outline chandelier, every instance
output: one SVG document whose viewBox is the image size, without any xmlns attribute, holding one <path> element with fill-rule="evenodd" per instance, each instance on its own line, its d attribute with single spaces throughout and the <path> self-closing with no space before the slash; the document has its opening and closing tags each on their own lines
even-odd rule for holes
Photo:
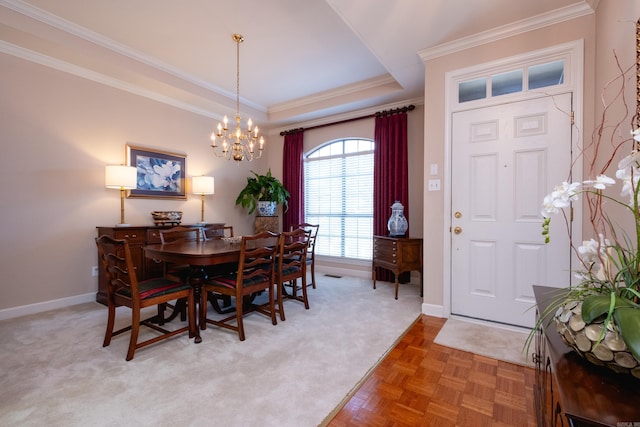
<svg viewBox="0 0 640 427">
<path fill-rule="evenodd" d="M 239 84 L 240 86 L 240 61 L 239 57 L 240 45 L 244 40 L 243 36 L 239 34 L 233 34 L 232 38 L 236 43 L 237 47 L 236 76 L 236 104 L 235 129 L 229 129 L 227 116 L 225 115 L 222 123 L 218 123 L 216 131 L 212 132 L 211 136 L 213 152 L 216 156 L 239 162 L 246 158 L 249 161 L 260 158 L 263 152 L 265 140 L 262 136 L 258 137 L 259 130 L 257 126 L 253 127 L 252 121 L 249 117 L 247 121 L 247 129 L 243 130 L 241 126 Z"/>
</svg>

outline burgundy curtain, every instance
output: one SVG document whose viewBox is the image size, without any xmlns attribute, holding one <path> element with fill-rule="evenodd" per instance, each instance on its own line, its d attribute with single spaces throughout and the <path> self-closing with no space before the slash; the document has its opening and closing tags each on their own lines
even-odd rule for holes
<svg viewBox="0 0 640 427">
<path fill-rule="evenodd" d="M 283 157 L 283 184 L 290 194 L 290 198 L 288 202 L 288 209 L 283 214 L 283 231 L 288 231 L 292 225 L 296 225 L 304 222 L 304 195 L 303 172 L 303 150 L 304 130 L 288 131 L 284 138 Z"/>
<path fill-rule="evenodd" d="M 408 213 L 409 209 L 408 190 L 407 130 L 407 112 L 386 115 L 382 113 L 375 117 L 375 149 L 374 158 L 373 231 L 374 235 L 388 236 L 387 222 L 391 214 L 391 206 L 397 199 L 404 205 L 404 214 L 410 224 Z M 385 269 L 377 268 L 376 273 L 377 280 L 393 281 L 393 274 Z M 400 281 L 404 283 L 408 281 L 408 274 L 401 276 Z M 405 235 L 409 237 L 409 229 Z"/>
</svg>

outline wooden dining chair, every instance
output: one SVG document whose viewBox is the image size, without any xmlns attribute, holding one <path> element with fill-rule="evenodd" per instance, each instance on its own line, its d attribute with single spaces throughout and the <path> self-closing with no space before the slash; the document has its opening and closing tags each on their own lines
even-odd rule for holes
<svg viewBox="0 0 640 427">
<path fill-rule="evenodd" d="M 307 256 L 306 263 L 310 266 L 311 274 L 311 284 L 314 289 L 316 289 L 315 268 L 315 248 L 317 236 L 319 228 L 319 224 L 316 225 L 307 223 L 300 223 L 302 224 L 295 225 L 291 227 L 291 231 L 292 230 L 299 228 L 309 232 L 309 247 L 307 252 Z"/>
<path fill-rule="evenodd" d="M 193 227 L 178 226 L 167 229 L 159 230 L 160 239 L 162 244 L 166 244 L 184 241 L 200 241 L 204 240 L 204 235 L 200 227 Z M 202 275 L 201 269 L 195 269 L 189 265 L 174 264 L 165 262 L 163 265 L 163 276 L 169 280 L 182 282 L 191 284 L 194 280 Z M 160 324 L 171 321 L 179 314 L 183 322 L 186 318 L 187 313 L 186 308 L 186 300 L 178 300 L 175 305 L 169 304 L 164 304 L 159 307 Z M 174 310 L 168 318 L 164 319 L 164 313 L 166 306 Z"/>
<path fill-rule="evenodd" d="M 255 311 L 270 317 L 273 325 L 277 324 L 274 302 L 275 262 L 278 246 L 278 234 L 267 231 L 253 235 L 242 237 L 237 273 L 229 273 L 208 279 L 203 283 L 201 297 L 199 326 L 204 330 L 207 323 L 231 330 L 236 331 L 241 341 L 245 341 L 245 334 L 243 322 L 243 316 L 250 312 Z M 236 305 L 235 314 L 219 320 L 207 319 L 207 291 L 235 297 Z M 253 305 L 251 296 L 264 291 L 268 291 L 269 302 L 265 305 Z"/>
<path fill-rule="evenodd" d="M 204 240 L 204 235 L 202 229 L 199 227 L 190 227 L 179 226 L 168 229 L 159 231 L 160 239 L 162 244 L 173 243 L 181 241 L 199 241 Z M 193 272 L 193 271 L 189 265 L 179 265 L 164 263 L 164 276 L 171 280 L 188 282 Z"/>
<path fill-rule="evenodd" d="M 276 291 L 277 307 L 281 321 L 285 320 L 283 300 L 287 299 L 292 299 L 302 302 L 308 311 L 309 305 L 307 292 L 306 267 L 307 252 L 310 241 L 310 232 L 301 228 L 297 228 L 289 232 L 284 232 L 280 234 L 278 246 L 278 257 L 276 265 Z M 301 287 L 298 289 L 297 279 L 301 279 Z M 298 294 L 299 289 L 302 294 Z M 289 292 L 286 288 L 290 288 Z"/>
<path fill-rule="evenodd" d="M 136 350 L 162 340 L 184 332 L 189 332 L 189 337 L 195 337 L 197 333 L 195 319 L 194 289 L 189 284 L 171 281 L 165 278 L 156 278 L 138 282 L 133 265 L 132 257 L 129 246 L 126 240 L 114 239 L 108 236 L 101 236 L 95 239 L 98 249 L 98 253 L 107 282 L 107 294 L 108 318 L 103 347 L 109 346 L 111 341 L 112 337 L 130 330 L 131 334 L 126 360 L 132 360 Z M 170 301 L 185 298 L 188 302 L 188 325 L 171 331 L 151 322 L 152 318 L 141 320 L 141 310 L 147 307 L 160 305 Z M 116 310 L 118 306 L 130 307 L 132 315 L 131 324 L 116 331 L 114 329 Z M 140 324 L 146 326 L 162 334 L 138 343 Z"/>
<path fill-rule="evenodd" d="M 180 241 L 199 241 L 204 239 L 202 229 L 199 227 L 191 227 L 178 226 L 167 229 L 159 230 L 160 239 L 162 244 L 175 242 Z"/>
<path fill-rule="evenodd" d="M 234 237 L 233 226 L 221 224 L 212 224 L 203 228 L 204 236 L 206 240 L 212 240 L 221 239 L 225 237 Z M 212 292 L 208 292 L 208 299 L 215 311 L 221 314 L 232 313 L 235 309 L 231 304 L 231 297 L 227 295 L 223 295 Z M 238 263 L 227 263 L 225 264 L 218 264 L 211 266 L 204 267 L 205 277 L 211 278 L 231 273 L 237 273 Z"/>
<path fill-rule="evenodd" d="M 205 239 L 220 239 L 224 237 L 234 237 L 233 226 L 220 224 L 212 224 L 207 226 L 202 229 L 204 234 Z"/>
</svg>

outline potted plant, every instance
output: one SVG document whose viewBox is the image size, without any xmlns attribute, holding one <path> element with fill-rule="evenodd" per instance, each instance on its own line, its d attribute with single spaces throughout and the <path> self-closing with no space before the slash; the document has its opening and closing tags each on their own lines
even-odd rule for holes
<svg viewBox="0 0 640 427">
<path fill-rule="evenodd" d="M 279 180 L 272 176 L 270 168 L 264 176 L 253 171 L 254 177 L 247 178 L 247 184 L 241 191 L 237 197 L 235 204 L 249 209 L 249 214 L 252 214 L 258 207 L 258 216 L 274 216 L 277 205 L 280 204 L 284 206 L 285 210 L 288 208 L 288 199 L 290 195 Z M 258 202 L 267 202 L 268 207 L 260 207 Z"/>
<path fill-rule="evenodd" d="M 579 262 L 579 268 L 575 273 L 579 283 L 568 288 L 559 289 L 552 297 L 548 309 L 540 313 L 539 319 L 527 342 L 528 347 L 536 331 L 543 323 L 554 322 L 563 341 L 581 356 L 595 364 L 606 366 L 617 372 L 626 372 L 640 379 L 640 128 L 640 108 L 632 120 L 630 137 L 620 137 L 620 132 L 615 132 L 606 143 L 609 147 L 610 157 L 597 159 L 598 154 L 605 152 L 604 129 L 619 129 L 625 126 L 624 119 L 607 124 L 607 114 L 610 105 L 605 105 L 601 122 L 595 133 L 589 153 L 593 153 L 588 170 L 592 178 L 581 182 L 563 182 L 544 198 L 542 210 L 544 243 L 549 243 L 549 223 L 553 214 L 562 214 L 568 228 L 571 203 L 583 201 L 592 230 L 591 238 L 578 245 L 572 239 L 571 246 Z"/>
</svg>

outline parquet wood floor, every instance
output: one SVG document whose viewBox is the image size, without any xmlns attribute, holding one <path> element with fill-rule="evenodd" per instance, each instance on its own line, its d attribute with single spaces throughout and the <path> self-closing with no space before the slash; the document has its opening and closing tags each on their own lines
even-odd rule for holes
<svg viewBox="0 0 640 427">
<path fill-rule="evenodd" d="M 360 388 L 329 423 L 328 427 L 403 427 L 407 426 L 478 427 L 491 426 L 532 427 L 536 425 L 533 397 L 534 370 L 529 368 L 434 344 L 433 341 L 446 320 L 423 315 L 378 366 Z"/>
</svg>

